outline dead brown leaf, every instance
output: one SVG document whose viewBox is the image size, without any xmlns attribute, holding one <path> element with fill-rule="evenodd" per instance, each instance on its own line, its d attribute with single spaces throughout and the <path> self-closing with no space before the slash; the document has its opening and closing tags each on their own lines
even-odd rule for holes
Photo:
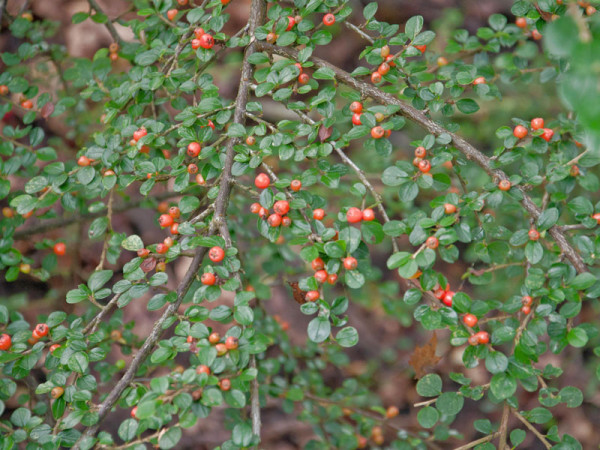
<svg viewBox="0 0 600 450">
<path fill-rule="evenodd" d="M 303 292 L 298 286 L 298 282 L 288 282 L 288 284 L 291 288 L 293 293 L 294 300 L 298 303 L 302 305 L 302 304 L 306 303 L 304 290 Z"/>
<path fill-rule="evenodd" d="M 422 346 L 416 346 L 409 360 L 409 363 L 415 371 L 415 378 L 418 379 L 422 377 L 428 372 L 425 370 L 431 368 L 439 362 L 441 358 L 436 355 L 437 339 L 435 331 L 428 342 Z"/>
</svg>

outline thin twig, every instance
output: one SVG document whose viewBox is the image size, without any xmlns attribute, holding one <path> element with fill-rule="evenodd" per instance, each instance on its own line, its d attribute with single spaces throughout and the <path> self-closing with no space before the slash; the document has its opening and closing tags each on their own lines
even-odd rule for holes
<svg viewBox="0 0 600 450">
<path fill-rule="evenodd" d="M 104 24 L 113 38 L 114 42 L 121 44 L 122 39 L 118 33 L 112 21 L 97 3 L 96 0 L 88 0 L 89 5 L 98 13 L 105 15 L 107 17 L 107 21 Z"/>
<path fill-rule="evenodd" d="M 532 431 L 543 444 L 547 448 L 545 449 L 550 449 L 552 446 L 542 434 L 526 419 L 515 409 L 511 409 L 513 415 L 525 425 L 528 429 Z"/>
</svg>

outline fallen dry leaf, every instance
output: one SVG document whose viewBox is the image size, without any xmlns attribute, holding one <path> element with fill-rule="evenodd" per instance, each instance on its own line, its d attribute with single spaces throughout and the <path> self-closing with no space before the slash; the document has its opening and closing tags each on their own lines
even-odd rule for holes
<svg viewBox="0 0 600 450">
<path fill-rule="evenodd" d="M 422 346 L 415 346 L 415 348 L 409 359 L 409 363 L 415 371 L 415 378 L 418 379 L 422 377 L 427 373 L 425 369 L 431 368 L 439 362 L 441 358 L 436 356 L 437 338 L 435 331 L 428 342 Z"/>
</svg>

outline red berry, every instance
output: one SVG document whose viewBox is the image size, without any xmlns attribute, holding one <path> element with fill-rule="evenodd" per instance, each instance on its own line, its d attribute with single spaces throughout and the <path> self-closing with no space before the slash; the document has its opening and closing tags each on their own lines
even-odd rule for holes
<svg viewBox="0 0 600 450">
<path fill-rule="evenodd" d="M 438 248 L 439 244 L 439 242 L 438 238 L 434 236 L 429 236 L 425 242 L 426 247 L 431 249 L 435 249 Z"/>
<path fill-rule="evenodd" d="M 60 242 L 58 243 L 56 243 L 53 248 L 54 253 L 58 256 L 64 256 L 66 253 L 66 246 L 64 243 Z"/>
<path fill-rule="evenodd" d="M 198 166 L 195 164 L 192 163 L 188 165 L 187 170 L 189 174 L 196 174 L 198 171 Z"/>
<path fill-rule="evenodd" d="M 357 126 L 361 125 L 361 114 L 359 113 L 354 113 L 352 117 L 352 123 Z"/>
<path fill-rule="evenodd" d="M 229 391 L 231 388 L 231 381 L 228 379 L 223 379 L 219 381 L 219 386 L 221 390 L 225 391 Z"/>
<path fill-rule="evenodd" d="M 535 229 L 530 229 L 528 233 L 529 240 L 536 241 L 540 238 L 540 233 Z"/>
<path fill-rule="evenodd" d="M 324 270 L 318 270 L 314 275 L 314 276 L 318 283 L 325 283 L 327 279 L 328 275 L 328 273 Z"/>
<path fill-rule="evenodd" d="M 250 146 L 254 145 L 256 142 L 256 140 L 254 136 L 248 136 L 246 139 L 246 144 Z"/>
<path fill-rule="evenodd" d="M 174 223 L 173 217 L 171 215 L 167 214 L 163 214 L 159 217 L 158 222 L 159 224 L 162 228 L 169 227 Z"/>
<path fill-rule="evenodd" d="M 210 375 L 211 372 L 209 367 L 205 365 L 198 365 L 196 369 L 196 373 L 199 374 L 206 373 L 204 374 Z"/>
<path fill-rule="evenodd" d="M 33 107 L 33 102 L 30 100 L 24 100 L 21 104 L 22 108 L 27 109 L 32 109 Z"/>
<path fill-rule="evenodd" d="M 415 157 L 420 158 L 425 158 L 425 157 L 427 153 L 425 148 L 421 146 L 417 147 L 414 152 L 415 156 Z"/>
<path fill-rule="evenodd" d="M 49 351 L 51 354 L 56 350 L 59 348 L 60 348 L 60 344 L 54 344 L 49 347 Z"/>
<path fill-rule="evenodd" d="M 270 186 L 270 180 L 268 175 L 264 173 L 261 173 L 256 176 L 255 181 L 255 186 L 260 189 L 264 189 Z"/>
<path fill-rule="evenodd" d="M 544 128 L 543 127 L 543 132 L 541 136 L 541 138 L 548 142 L 551 140 L 554 134 L 554 132 L 552 129 Z"/>
<path fill-rule="evenodd" d="M 335 17 L 333 14 L 329 13 L 323 17 L 323 24 L 326 26 L 330 26 L 334 24 L 335 22 Z"/>
<path fill-rule="evenodd" d="M 291 226 L 292 220 L 289 216 L 285 216 L 283 217 L 282 218 L 282 226 L 287 227 Z"/>
<path fill-rule="evenodd" d="M 600 225 L 600 213 L 596 213 L 591 216 L 594 220 L 596 220 L 599 225 Z"/>
<path fill-rule="evenodd" d="M 511 187 L 511 184 L 509 180 L 501 180 L 498 184 L 499 189 L 502 191 L 509 191 Z"/>
<path fill-rule="evenodd" d="M 325 216 L 325 212 L 323 209 L 319 208 L 318 208 L 313 211 L 313 218 L 316 220 L 322 220 Z"/>
<path fill-rule="evenodd" d="M 201 47 L 205 49 L 209 49 L 213 47 L 214 45 L 214 39 L 211 34 L 206 33 L 200 37 L 200 43 Z"/>
<path fill-rule="evenodd" d="M 229 351 L 230 350 L 237 349 L 238 347 L 238 342 L 239 344 L 238 338 L 237 338 L 233 336 L 228 336 L 225 341 L 225 345 Z"/>
<path fill-rule="evenodd" d="M 477 334 L 473 334 L 475 335 L 471 335 L 468 339 L 468 343 L 473 346 L 477 345 L 479 344 L 479 340 Z"/>
<path fill-rule="evenodd" d="M 463 318 L 463 323 L 467 326 L 472 328 L 473 327 L 477 324 L 478 320 L 478 319 L 475 315 L 471 314 L 466 314 Z"/>
<path fill-rule="evenodd" d="M 362 221 L 363 219 L 363 213 L 360 209 L 355 207 L 351 207 L 347 212 L 346 216 L 349 223 L 357 223 Z"/>
<path fill-rule="evenodd" d="M 338 275 L 336 274 L 329 274 L 327 278 L 327 282 L 332 285 L 336 283 L 338 278 Z"/>
<path fill-rule="evenodd" d="M 457 209 L 456 206 L 450 203 L 446 203 L 445 205 L 444 203 L 444 210 L 446 214 L 453 214 L 455 213 Z"/>
<path fill-rule="evenodd" d="M 210 334 L 208 339 L 210 344 L 214 345 L 218 343 L 220 340 L 220 334 L 216 332 L 214 332 Z"/>
<path fill-rule="evenodd" d="M 8 351 L 12 345 L 12 341 L 11 336 L 5 333 L 0 336 L 0 350 L 4 351 Z"/>
<path fill-rule="evenodd" d="M 518 17 L 515 22 L 515 23 L 518 27 L 523 29 L 527 27 L 527 22 L 526 18 L 522 17 Z"/>
<path fill-rule="evenodd" d="M 387 74 L 390 70 L 390 65 L 385 62 L 384 62 L 378 67 L 377 71 L 379 74 L 383 76 Z"/>
<path fill-rule="evenodd" d="M 218 356 L 222 356 L 226 354 L 227 352 L 227 348 L 225 344 L 223 343 L 217 343 L 215 346 L 216 351 Z"/>
<path fill-rule="evenodd" d="M 168 252 L 169 248 L 168 246 L 163 243 L 158 243 L 156 246 L 156 252 L 159 254 L 164 254 Z"/>
<path fill-rule="evenodd" d="M 343 264 L 345 269 L 348 270 L 353 270 L 357 268 L 358 263 L 356 259 L 356 258 L 350 256 L 343 259 Z"/>
<path fill-rule="evenodd" d="M 473 82 L 474 85 L 486 84 L 486 80 L 485 77 L 481 76 L 476 78 L 475 79 Z"/>
<path fill-rule="evenodd" d="M 513 133 L 513 134 L 516 138 L 521 139 L 522 139 L 527 136 L 528 132 L 527 128 L 521 125 L 518 125 L 514 128 Z"/>
<path fill-rule="evenodd" d="M 541 40 L 542 38 L 542 34 L 536 29 L 535 28 L 532 32 L 532 38 L 535 40 Z"/>
<path fill-rule="evenodd" d="M 429 173 L 429 172 L 431 169 L 431 163 L 428 161 L 430 160 L 423 159 L 418 163 L 418 167 L 421 172 L 424 173 Z"/>
<path fill-rule="evenodd" d="M 201 149 L 201 145 L 197 142 L 193 142 L 188 145 L 187 150 L 187 154 L 191 157 L 197 157 L 200 153 Z"/>
<path fill-rule="evenodd" d="M 311 302 L 315 302 L 320 296 L 319 292 L 315 290 L 314 290 L 306 293 L 305 297 L 306 301 Z"/>
<path fill-rule="evenodd" d="M 529 306 L 522 306 L 521 311 L 523 314 L 528 315 L 531 311 L 531 307 Z"/>
<path fill-rule="evenodd" d="M 544 119 L 542 118 L 535 118 L 531 120 L 531 126 L 532 130 L 536 130 L 540 129 L 544 127 Z"/>
<path fill-rule="evenodd" d="M 270 215 L 267 220 L 268 224 L 272 227 L 278 227 L 280 226 L 282 222 L 282 218 L 281 215 L 274 213 Z"/>
<path fill-rule="evenodd" d="M 446 293 L 446 290 L 440 287 L 439 287 L 434 290 L 434 294 L 433 294 L 437 299 L 442 300 L 444 297 Z"/>
<path fill-rule="evenodd" d="M 215 273 L 207 272 L 201 276 L 201 280 L 202 284 L 210 286 L 214 285 L 216 281 L 216 278 L 214 274 Z"/>
<path fill-rule="evenodd" d="M 447 306 L 450 307 L 452 307 L 453 302 L 453 298 L 455 294 L 455 292 L 450 290 L 451 291 L 446 291 L 442 300 L 442 303 Z"/>
<path fill-rule="evenodd" d="M 191 45 L 192 49 L 196 50 L 201 47 L 201 44 L 200 39 L 196 38 L 191 41 Z"/>
<path fill-rule="evenodd" d="M 311 266 L 314 271 L 319 271 L 323 269 L 324 269 L 324 262 L 322 258 L 318 257 L 311 262 Z"/>
<path fill-rule="evenodd" d="M 302 182 L 299 180 L 292 180 L 290 185 L 290 189 L 295 192 L 299 191 L 300 190 L 302 186 Z"/>
<path fill-rule="evenodd" d="M 525 306 L 531 306 L 533 302 L 532 296 L 526 295 L 522 297 L 522 305 Z"/>
<path fill-rule="evenodd" d="M 414 47 L 420 51 L 422 53 L 424 53 L 426 50 L 427 46 L 425 45 L 415 45 Z"/>
<path fill-rule="evenodd" d="M 170 9 L 169 11 L 168 9 L 167 16 L 170 21 L 174 20 L 177 15 L 178 11 L 177 9 Z"/>
<path fill-rule="evenodd" d="M 7 95 L 9 92 L 9 88 L 5 85 L 0 85 L 0 95 Z"/>
<path fill-rule="evenodd" d="M 362 211 L 364 221 L 373 221 L 375 218 L 375 214 L 372 208 L 366 208 L 366 209 Z"/>
<path fill-rule="evenodd" d="M 385 133 L 385 130 L 380 126 L 376 126 L 372 128 L 371 132 L 371 136 L 375 139 L 379 139 L 383 137 Z"/>
<path fill-rule="evenodd" d="M 275 203 L 273 207 L 274 212 L 282 216 L 288 213 L 290 209 L 289 202 L 284 200 L 280 200 L 276 202 Z"/>
<path fill-rule="evenodd" d="M 371 74 L 371 82 L 374 84 L 379 84 L 382 80 L 382 74 L 376 71 Z"/>
<path fill-rule="evenodd" d="M 202 29 L 204 28 L 199 27 L 194 30 L 194 34 L 197 39 L 200 39 L 205 33 L 206 32 Z"/>
<path fill-rule="evenodd" d="M 41 324 L 37 324 L 34 330 L 34 333 L 36 333 L 38 339 L 47 335 L 49 331 L 49 328 L 47 324 L 43 323 Z"/>
<path fill-rule="evenodd" d="M 199 185 L 204 185 L 205 183 L 205 181 L 202 175 L 201 174 L 197 174 L 195 178 L 196 183 Z"/>
<path fill-rule="evenodd" d="M 293 27 L 295 25 L 295 21 L 294 17 L 290 16 L 287 17 L 288 21 L 288 24 L 286 28 L 286 31 L 290 31 Z"/>
<path fill-rule="evenodd" d="M 479 331 L 481 332 L 476 333 L 477 338 L 479 343 L 481 344 L 485 344 L 489 343 L 489 333 L 485 331 Z"/>
<path fill-rule="evenodd" d="M 250 212 L 254 214 L 258 214 L 258 213 L 262 207 L 261 206 L 260 204 L 255 202 L 250 207 Z"/>
<path fill-rule="evenodd" d="M 266 219 L 268 216 L 268 210 L 261 206 L 258 212 L 259 217 L 263 219 Z"/>
<path fill-rule="evenodd" d="M 363 106 L 361 102 L 355 101 L 356 102 L 352 102 L 349 108 L 351 112 L 355 114 L 359 114 L 362 112 Z"/>
<path fill-rule="evenodd" d="M 90 160 L 89 158 L 83 155 L 81 156 L 80 156 L 77 162 L 78 165 L 82 167 L 89 166 L 91 161 Z"/>
<path fill-rule="evenodd" d="M 150 253 L 148 249 L 144 248 L 137 251 L 137 255 L 142 258 L 146 258 L 149 254 Z"/>
<path fill-rule="evenodd" d="M 176 206 L 171 206 L 169 209 L 168 214 L 174 219 L 176 219 L 180 217 L 180 209 Z"/>
<path fill-rule="evenodd" d="M 303 85 L 307 84 L 310 80 L 310 79 L 309 75 L 305 73 L 301 73 L 298 78 L 298 82 Z"/>
<path fill-rule="evenodd" d="M 300 74 L 303 73 L 303 68 L 301 64 L 300 63 L 296 63 L 294 64 L 298 69 Z"/>
<path fill-rule="evenodd" d="M 209 259 L 214 262 L 219 262 L 223 260 L 225 256 L 225 252 L 222 248 L 218 246 L 213 246 L 209 251 L 208 256 L 209 254 Z"/>
</svg>

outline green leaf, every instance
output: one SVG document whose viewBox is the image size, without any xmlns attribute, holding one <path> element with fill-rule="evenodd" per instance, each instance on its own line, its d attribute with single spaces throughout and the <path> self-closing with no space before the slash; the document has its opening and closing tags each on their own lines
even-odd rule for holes
<svg viewBox="0 0 600 450">
<path fill-rule="evenodd" d="M 445 392 L 439 396 L 436 402 L 436 406 L 440 413 L 451 416 L 458 414 L 462 410 L 464 403 L 464 397 L 455 392 Z"/>
<path fill-rule="evenodd" d="M 581 327 L 577 327 L 570 330 L 567 335 L 567 339 L 570 345 L 577 348 L 583 347 L 587 344 L 588 340 L 588 336 L 585 330 Z"/>
<path fill-rule="evenodd" d="M 337 334 L 335 338 L 339 345 L 343 347 L 351 347 L 357 344 L 359 339 L 357 330 L 353 327 L 349 326 L 340 330 Z"/>
<path fill-rule="evenodd" d="M 110 270 L 102 270 L 93 273 L 89 278 L 88 282 L 88 286 L 92 292 L 96 292 L 110 280 L 114 273 Z"/>
<path fill-rule="evenodd" d="M 412 40 L 419 34 L 422 29 L 424 21 L 423 17 L 419 15 L 408 18 L 405 27 L 405 34 Z"/>
<path fill-rule="evenodd" d="M 424 428 L 432 428 L 436 424 L 440 417 L 438 410 L 431 406 L 427 406 L 419 411 L 417 415 L 417 419 L 420 425 Z"/>
<path fill-rule="evenodd" d="M 442 391 L 442 380 L 440 376 L 436 374 L 427 374 L 417 382 L 416 389 L 418 394 L 424 397 L 434 397 L 440 395 Z"/>
<path fill-rule="evenodd" d="M 459 110 L 460 111 L 465 114 L 471 114 L 476 112 L 480 109 L 479 106 L 474 100 L 470 99 L 461 99 L 456 102 L 456 105 Z"/>
<path fill-rule="evenodd" d="M 597 279 L 593 274 L 587 272 L 577 275 L 569 284 L 570 287 L 577 290 L 584 290 L 590 287 L 596 283 Z"/>
<path fill-rule="evenodd" d="M 126 442 L 133 439 L 136 435 L 138 428 L 138 421 L 134 420 L 133 418 L 129 418 L 122 422 L 118 430 L 118 434 L 121 439 Z"/>
<path fill-rule="evenodd" d="M 580 389 L 573 386 L 567 386 L 562 389 L 559 393 L 560 401 L 567 404 L 565 405 L 570 408 L 574 408 L 578 407 L 582 404 L 583 400 L 583 395 Z"/>
<path fill-rule="evenodd" d="M 571 55 L 579 40 L 579 35 L 577 26 L 573 18 L 569 15 L 564 15 L 556 20 L 549 22 L 544 31 L 544 45 L 547 52 L 556 56 L 562 57 L 566 57 Z"/>
<path fill-rule="evenodd" d="M 121 244 L 122 247 L 127 250 L 132 251 L 136 251 L 140 250 L 144 248 L 144 245 L 142 240 L 139 236 L 135 235 L 130 235 L 132 236 L 127 237 Z"/>
<path fill-rule="evenodd" d="M 549 208 L 542 212 L 537 221 L 537 227 L 539 231 L 546 230 L 555 225 L 558 220 L 559 216 L 559 212 L 557 208 Z"/>
<path fill-rule="evenodd" d="M 316 317 L 309 323 L 307 331 L 310 340 L 317 343 L 323 342 L 330 336 L 331 326 L 329 320 L 325 317 Z"/>
<path fill-rule="evenodd" d="M 69 357 L 68 362 L 68 367 L 73 371 L 79 373 L 84 373 L 88 366 L 89 360 L 87 354 L 84 352 L 76 352 Z"/>
<path fill-rule="evenodd" d="M 494 396 L 501 400 L 507 399 L 512 396 L 515 392 L 517 388 L 517 384 L 513 376 L 506 373 L 498 373 L 493 376 L 491 380 L 490 389 Z"/>
<path fill-rule="evenodd" d="M 363 14 L 366 20 L 368 21 L 372 19 L 377 11 L 379 5 L 375 2 L 370 2 L 363 10 Z"/>
<path fill-rule="evenodd" d="M 159 448 L 163 450 L 165 449 L 169 449 L 173 448 L 177 445 L 180 440 L 182 436 L 182 431 L 180 427 L 176 426 L 177 427 L 171 427 L 167 429 L 166 433 L 162 434 L 158 440 Z"/>
<path fill-rule="evenodd" d="M 489 372 L 495 374 L 503 372 L 508 368 L 508 358 L 501 352 L 494 351 L 490 352 L 486 358 L 485 364 Z"/>
</svg>

